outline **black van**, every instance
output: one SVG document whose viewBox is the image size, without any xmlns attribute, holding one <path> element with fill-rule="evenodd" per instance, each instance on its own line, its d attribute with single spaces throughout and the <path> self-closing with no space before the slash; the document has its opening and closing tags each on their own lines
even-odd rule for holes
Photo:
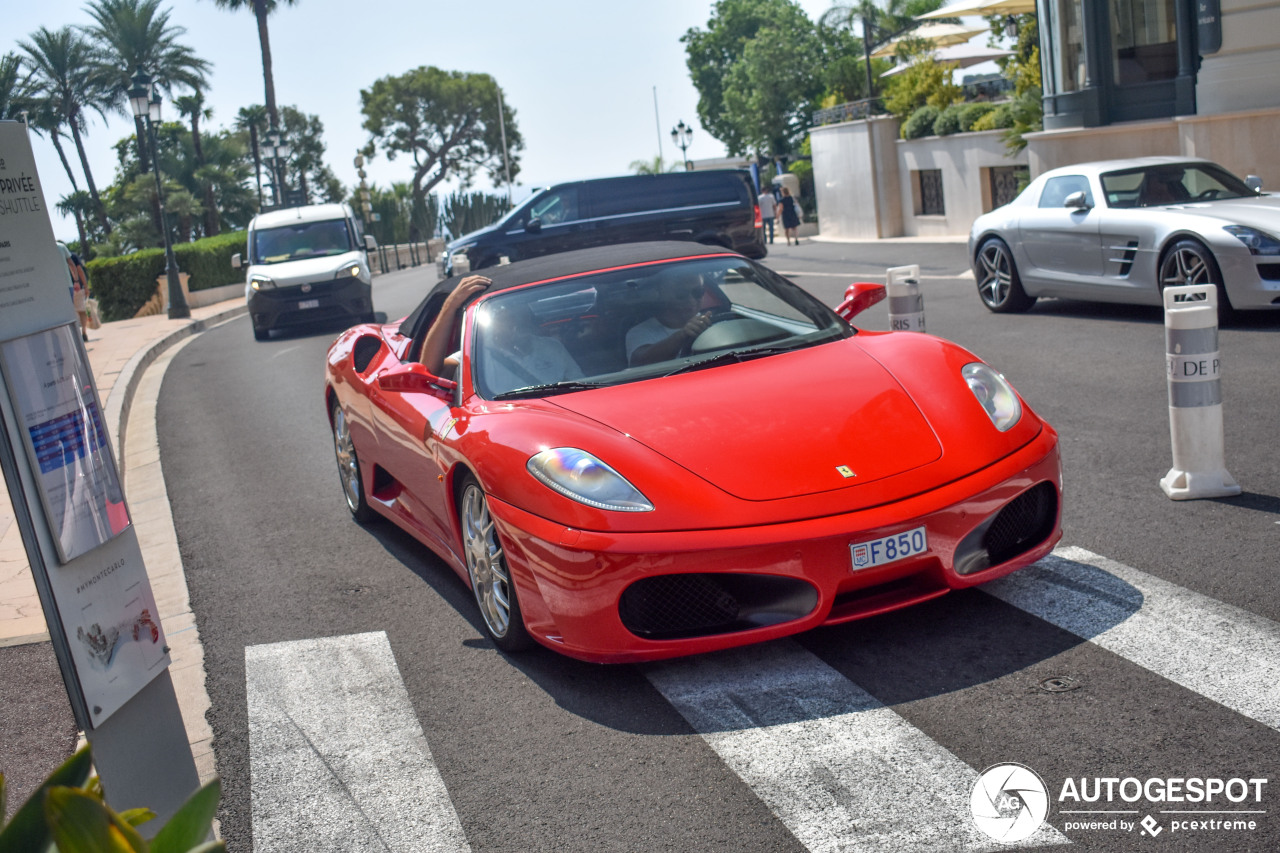
<svg viewBox="0 0 1280 853">
<path fill-rule="evenodd" d="M 662 240 L 684 240 L 722 246 L 758 260 L 766 255 L 761 218 L 749 173 L 739 170 L 712 170 L 651 175 L 642 175 L 579 181 L 557 185 L 538 193 L 495 224 L 460 237 L 448 244 L 445 262 L 445 275 L 454 275 L 453 258 L 465 254 L 473 271 L 498 264 L 505 256 L 510 262 L 535 256 L 607 244 Z"/>
</svg>

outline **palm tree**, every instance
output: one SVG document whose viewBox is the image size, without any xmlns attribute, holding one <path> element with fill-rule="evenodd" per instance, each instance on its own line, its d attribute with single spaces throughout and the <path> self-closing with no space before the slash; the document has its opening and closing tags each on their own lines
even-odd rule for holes
<svg viewBox="0 0 1280 853">
<path fill-rule="evenodd" d="M 172 98 L 176 87 L 195 90 L 205 85 L 211 64 L 177 41 L 187 30 L 169 24 L 169 10 L 160 10 L 160 0 L 95 0 L 85 7 L 96 25 L 83 28 L 95 45 L 94 75 L 97 82 L 108 94 L 116 108 L 128 116 L 128 90 L 133 86 L 131 77 L 137 68 L 145 69 L 151 76 L 155 85 Z M 144 172 L 150 168 L 145 142 L 145 126 L 141 117 L 134 117 L 140 164 Z"/>
<path fill-rule="evenodd" d="M 254 172 L 259 209 L 263 204 L 261 173 L 261 157 L 259 144 L 260 132 L 267 127 L 268 115 L 266 109 L 258 104 L 239 109 L 236 120 L 236 128 L 248 131 L 251 150 L 254 163 Z"/>
<path fill-rule="evenodd" d="M 20 120 L 24 114 L 35 110 L 37 95 L 30 81 L 30 75 L 23 75 L 21 59 L 16 54 L 10 53 L 0 57 L 0 119 Z"/>
<path fill-rule="evenodd" d="M 79 253 L 83 258 L 88 259 L 88 253 L 89 241 L 85 224 L 85 214 L 91 210 L 91 199 L 86 191 L 76 190 L 61 199 L 56 206 L 60 214 L 72 216 L 75 220 L 79 237 Z"/>
<path fill-rule="evenodd" d="M 56 118 L 57 128 L 68 127 L 76 147 L 97 218 L 105 233 L 110 235 L 110 227 L 88 161 L 82 138 L 87 122 L 85 110 L 93 110 L 103 117 L 113 102 L 93 73 L 93 52 L 89 43 L 67 25 L 56 31 L 42 27 L 19 44 L 33 66 L 33 81 L 42 91 L 46 109 Z"/>
<path fill-rule="evenodd" d="M 205 162 L 199 126 L 201 118 L 210 119 L 213 113 L 212 109 L 204 107 L 203 94 L 198 87 L 193 94 L 174 99 L 174 104 L 180 114 L 190 118 L 197 179 Z M 201 181 L 203 186 L 204 228 L 205 237 L 219 234 L 217 204 L 213 192 L 212 182 Z"/>
<path fill-rule="evenodd" d="M 941 8 L 946 0 L 886 0 L 883 7 L 879 6 L 872 0 L 862 0 L 856 3 L 836 4 L 820 17 L 819 23 L 821 27 L 854 29 L 861 28 L 863 35 L 862 41 L 866 65 L 868 97 L 874 97 L 875 93 L 870 54 L 879 44 L 916 26 L 915 17 Z"/>
<path fill-rule="evenodd" d="M 233 11 L 251 7 L 256 18 L 263 63 L 263 71 L 265 91 L 265 104 L 271 127 L 276 128 L 280 126 L 274 87 L 271 53 L 267 20 L 269 15 L 280 5 L 295 5 L 299 0 L 213 0 L 219 7 Z"/>
</svg>

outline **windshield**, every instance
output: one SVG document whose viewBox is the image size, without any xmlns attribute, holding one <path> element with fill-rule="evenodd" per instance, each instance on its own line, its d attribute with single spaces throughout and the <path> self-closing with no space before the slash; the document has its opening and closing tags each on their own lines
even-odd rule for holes
<svg viewBox="0 0 1280 853">
<path fill-rule="evenodd" d="M 1256 193 L 1237 177 L 1219 166 L 1209 163 L 1174 163 L 1110 173 L 1101 175 L 1101 181 L 1108 205 L 1113 208 L 1149 207 L 1170 204 L 1256 197 Z"/>
<path fill-rule="evenodd" d="M 795 285 L 771 271 L 740 258 L 711 258 L 649 265 L 576 277 L 568 280 L 495 294 L 478 306 L 471 355 L 472 376 L 481 395 L 492 400 L 540 396 L 639 381 L 685 371 L 713 367 L 823 343 L 853 334 L 853 330 L 828 308 Z"/>
<path fill-rule="evenodd" d="M 270 264 L 300 259 L 343 254 L 354 250 L 354 244 L 344 219 L 292 224 L 275 228 L 254 230 L 253 263 Z"/>
</svg>

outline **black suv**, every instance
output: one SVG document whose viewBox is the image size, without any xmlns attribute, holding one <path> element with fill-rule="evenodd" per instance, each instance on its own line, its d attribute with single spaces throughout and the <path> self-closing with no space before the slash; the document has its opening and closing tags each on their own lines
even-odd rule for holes
<svg viewBox="0 0 1280 853">
<path fill-rule="evenodd" d="M 739 170 L 710 170 L 652 175 L 641 175 L 572 182 L 554 186 L 538 193 L 495 224 L 460 237 L 448 244 L 444 274 L 453 275 L 455 258 L 465 254 L 472 270 L 535 256 L 608 244 L 664 240 L 683 240 L 722 246 L 758 260 L 767 254 L 756 196 L 749 173 Z"/>
</svg>

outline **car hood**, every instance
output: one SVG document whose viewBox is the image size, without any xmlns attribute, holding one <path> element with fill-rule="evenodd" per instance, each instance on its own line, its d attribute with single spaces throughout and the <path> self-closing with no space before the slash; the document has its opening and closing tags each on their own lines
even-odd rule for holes
<svg viewBox="0 0 1280 853">
<path fill-rule="evenodd" d="M 363 260 L 362 252 L 352 251 L 337 255 L 331 255 L 285 261 L 271 264 L 255 264 L 250 267 L 249 274 L 261 274 L 269 277 L 280 287 L 312 282 L 316 282 L 334 278 L 339 270 L 354 263 L 359 263 Z"/>
<path fill-rule="evenodd" d="M 789 498 L 863 485 L 930 464 L 943 455 L 939 439 L 923 414 L 889 370 L 848 341 L 603 390 L 551 398 L 548 402 L 622 432 L 730 494 L 744 500 L 765 501 Z"/>
<path fill-rule="evenodd" d="M 449 242 L 446 247 L 447 251 L 451 253 L 455 251 L 460 247 L 476 242 L 482 237 L 495 232 L 499 230 L 503 223 L 499 222 L 476 230 L 463 235 Z"/>
<path fill-rule="evenodd" d="M 1280 197 L 1267 195 L 1252 198 L 1232 199 L 1217 201 L 1195 202 L 1172 206 L 1167 209 L 1177 210 L 1218 219 L 1232 223 L 1255 226 L 1267 229 L 1273 233 L 1280 232 Z"/>
</svg>

